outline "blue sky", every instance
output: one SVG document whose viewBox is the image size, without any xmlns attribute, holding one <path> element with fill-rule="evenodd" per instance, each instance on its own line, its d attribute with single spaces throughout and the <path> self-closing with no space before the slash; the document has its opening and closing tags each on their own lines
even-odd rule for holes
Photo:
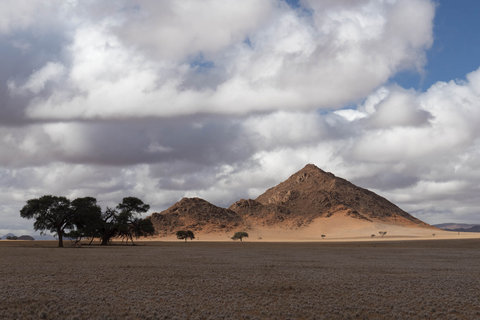
<svg viewBox="0 0 480 320">
<path fill-rule="evenodd" d="M 46 194 L 64 195 L 71 198 L 94 195 L 103 206 L 116 204 L 125 196 L 137 196 L 151 205 L 152 211 L 161 211 L 185 196 L 199 196 L 219 206 L 228 206 L 240 198 L 254 198 L 309 163 L 376 192 L 428 223 L 451 222 L 480 223 L 480 126 L 480 21 L 480 1 L 380 0 L 327 0 L 323 1 L 243 0 L 201 2 L 196 0 L 170 1 L 119 1 L 7 0 L 0 2 L 0 88 L 0 235 L 11 231 L 16 234 L 31 233 L 32 222 L 20 219 L 18 212 L 26 200 Z"/>
<path fill-rule="evenodd" d="M 480 28 L 480 2 L 475 0 L 468 0 L 452 1 L 444 0 L 442 1 L 436 1 L 436 9 L 434 23 L 434 42 L 432 47 L 427 52 L 427 62 L 424 75 L 410 71 L 403 72 L 393 77 L 392 81 L 396 82 L 405 87 L 412 87 L 420 90 L 424 90 L 428 88 L 437 81 L 448 81 L 456 79 L 463 80 L 466 74 L 478 68 L 480 64 L 480 38 L 479 34 Z"/>
</svg>

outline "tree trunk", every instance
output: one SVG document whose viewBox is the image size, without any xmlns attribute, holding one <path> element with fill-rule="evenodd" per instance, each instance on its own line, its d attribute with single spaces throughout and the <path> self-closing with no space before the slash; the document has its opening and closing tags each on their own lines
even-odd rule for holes
<svg viewBox="0 0 480 320">
<path fill-rule="evenodd" d="M 109 237 L 104 237 L 106 236 L 102 237 L 101 245 L 103 246 L 108 245 L 109 239 Z"/>
<path fill-rule="evenodd" d="M 58 247 L 64 247 L 63 244 L 63 232 L 60 230 L 57 231 L 58 239 Z"/>
</svg>

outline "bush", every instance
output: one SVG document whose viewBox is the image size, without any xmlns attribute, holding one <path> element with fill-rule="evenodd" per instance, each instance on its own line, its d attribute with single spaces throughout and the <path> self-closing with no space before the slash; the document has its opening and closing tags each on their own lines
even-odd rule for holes
<svg viewBox="0 0 480 320">
<path fill-rule="evenodd" d="M 248 237 L 249 236 L 247 232 L 242 231 L 240 232 L 236 232 L 231 239 L 234 240 L 240 240 L 242 243 L 244 237 Z"/>
<path fill-rule="evenodd" d="M 187 241 L 187 239 L 193 240 L 195 238 L 194 233 L 190 230 L 181 230 L 176 232 L 176 235 L 178 239 L 185 240 L 186 243 Z"/>
</svg>

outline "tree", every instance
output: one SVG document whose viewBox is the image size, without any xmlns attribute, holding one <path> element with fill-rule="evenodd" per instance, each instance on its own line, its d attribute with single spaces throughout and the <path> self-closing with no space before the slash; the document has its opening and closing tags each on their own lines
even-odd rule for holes
<svg viewBox="0 0 480 320">
<path fill-rule="evenodd" d="M 383 239 L 384 235 L 385 236 L 387 232 L 385 231 L 379 231 L 379 233 Z"/>
<path fill-rule="evenodd" d="M 107 245 L 113 237 L 117 236 L 131 241 L 133 245 L 133 236 L 137 237 L 145 235 L 149 235 L 154 233 L 153 225 L 150 220 L 146 221 L 148 219 L 140 219 L 136 217 L 137 215 L 148 211 L 150 206 L 139 199 L 134 197 L 125 197 L 122 201 L 115 209 L 109 208 L 101 215 L 101 225 L 99 229 L 99 233 L 102 240 L 100 245 Z"/>
<path fill-rule="evenodd" d="M 187 239 L 193 240 L 195 237 L 193 232 L 189 230 L 181 230 L 176 232 L 176 235 L 178 239 L 185 240 L 186 243 L 187 241 Z"/>
<path fill-rule="evenodd" d="M 236 232 L 231 239 L 234 240 L 241 240 L 239 241 L 243 242 L 243 238 L 249 236 L 247 232 L 241 231 L 240 232 Z"/>
<path fill-rule="evenodd" d="M 140 228 L 144 227 L 148 229 L 153 228 L 153 224 L 148 225 L 148 222 L 139 222 L 143 219 L 136 218 L 136 215 L 149 211 L 150 206 L 139 199 L 134 197 L 125 197 L 122 201 L 117 207 L 118 212 L 117 217 L 117 222 L 118 234 L 121 238 L 125 238 L 127 243 L 129 239 L 133 245 L 133 236 L 137 233 L 142 234 L 149 231 Z M 151 233 L 153 234 L 153 230 Z"/>
<path fill-rule="evenodd" d="M 151 221 L 151 219 L 147 218 L 144 219 L 136 218 L 132 221 L 131 225 L 132 227 L 132 232 L 136 239 L 137 239 L 142 236 L 149 236 L 154 234 L 155 230 L 153 225 Z"/>
<path fill-rule="evenodd" d="M 63 247 L 63 240 L 66 230 L 73 229 L 74 225 L 73 221 L 74 211 L 68 198 L 49 195 L 45 195 L 37 199 L 32 199 L 28 200 L 26 205 L 21 209 L 20 213 L 21 217 L 29 219 L 33 218 L 35 219 L 34 226 L 34 230 L 43 233 L 47 230 L 57 235 L 58 239 L 58 247 Z"/>
<path fill-rule="evenodd" d="M 104 213 L 101 214 L 101 223 L 98 230 L 98 233 L 101 240 L 101 245 L 108 245 L 109 241 L 118 233 L 116 218 L 117 213 L 114 209 L 107 207 Z"/>
<path fill-rule="evenodd" d="M 57 235 L 59 243 L 59 247 L 63 247 L 63 238 L 66 236 L 76 239 L 76 244 L 84 237 L 90 237 L 92 242 L 94 238 L 99 237 L 101 240 L 101 245 L 106 245 L 114 237 L 119 236 L 125 238 L 133 243 L 133 236 L 137 237 L 145 235 L 153 234 L 154 230 L 153 225 L 150 220 L 137 218 L 137 215 L 148 211 L 150 206 L 139 199 L 134 197 L 129 197 L 123 198 L 122 202 L 114 209 L 107 207 L 103 214 L 95 198 L 91 197 L 78 198 L 72 201 L 64 197 L 47 195 L 37 199 L 28 200 L 26 205 L 20 211 L 21 216 L 28 219 L 35 218 L 34 229 L 43 232 L 47 230 Z"/>
<path fill-rule="evenodd" d="M 97 200 L 92 197 L 85 197 L 83 198 L 78 198 L 72 201 L 71 204 L 74 211 L 73 222 L 75 226 L 75 230 L 71 231 L 67 236 L 76 239 L 75 244 L 79 243 L 82 238 L 91 238 L 90 244 L 93 242 L 94 238 L 99 236 L 99 229 L 101 228 L 102 220 L 102 215 L 100 206 L 97 205 Z"/>
</svg>

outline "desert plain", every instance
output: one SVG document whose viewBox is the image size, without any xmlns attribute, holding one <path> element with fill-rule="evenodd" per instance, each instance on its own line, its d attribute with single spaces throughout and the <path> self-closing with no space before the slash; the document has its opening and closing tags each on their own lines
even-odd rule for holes
<svg viewBox="0 0 480 320">
<path fill-rule="evenodd" d="M 0 241 L 0 319 L 480 319 L 480 239 L 464 239 L 460 235 L 458 239 L 401 241 L 386 239 L 372 241 L 262 242 L 211 242 L 195 240 L 191 242 L 148 241 L 132 246 L 114 244 L 106 247 L 92 246 L 57 248 L 54 241 Z"/>
</svg>

